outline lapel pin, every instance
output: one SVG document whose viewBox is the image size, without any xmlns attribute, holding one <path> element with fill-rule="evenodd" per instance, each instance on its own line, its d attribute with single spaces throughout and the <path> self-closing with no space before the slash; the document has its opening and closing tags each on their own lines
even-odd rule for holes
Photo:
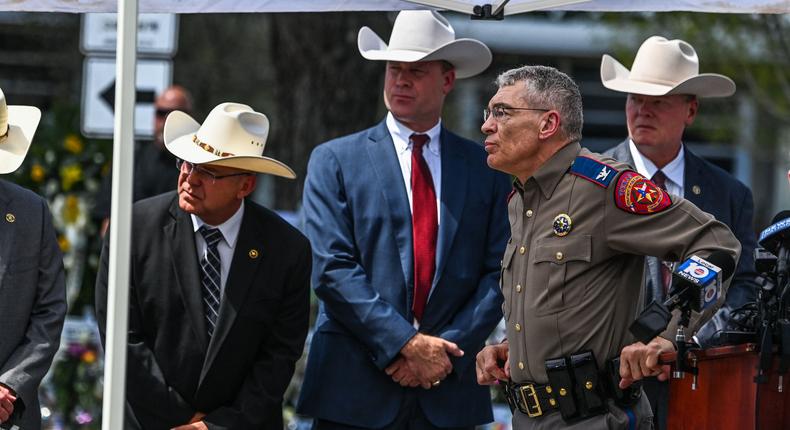
<svg viewBox="0 0 790 430">
<path fill-rule="evenodd" d="M 702 194 L 701 193 L 701 189 L 698 185 L 694 185 L 693 184 L 692 189 L 693 194 L 698 195 Z"/>
<path fill-rule="evenodd" d="M 258 258 L 259 254 L 259 252 L 255 249 L 251 249 L 248 254 L 251 259 L 255 259 Z"/>
<path fill-rule="evenodd" d="M 554 234 L 560 237 L 566 236 L 571 231 L 572 227 L 572 221 L 569 215 L 563 213 L 558 215 L 554 219 L 553 224 L 553 228 Z"/>
<path fill-rule="evenodd" d="M 15 215 L 11 213 L 7 213 L 5 216 L 6 221 L 10 223 L 14 223 L 15 221 Z"/>
</svg>

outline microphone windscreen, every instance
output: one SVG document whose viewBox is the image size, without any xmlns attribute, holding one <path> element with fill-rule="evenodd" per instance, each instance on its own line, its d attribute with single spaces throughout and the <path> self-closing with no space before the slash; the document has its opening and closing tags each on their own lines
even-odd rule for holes
<svg viewBox="0 0 790 430">
<path fill-rule="evenodd" d="M 733 273 L 735 268 L 735 262 L 733 258 L 727 252 L 720 250 L 712 252 L 708 258 L 706 258 L 707 261 L 721 268 L 722 281 L 729 279 Z M 790 214 L 790 211 L 787 212 Z"/>
</svg>

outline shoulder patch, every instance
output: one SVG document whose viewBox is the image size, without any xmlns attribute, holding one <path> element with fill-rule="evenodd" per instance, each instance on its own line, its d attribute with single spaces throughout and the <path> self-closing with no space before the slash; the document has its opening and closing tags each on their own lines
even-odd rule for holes
<svg viewBox="0 0 790 430">
<path fill-rule="evenodd" d="M 570 173 L 585 179 L 606 189 L 619 171 L 610 166 L 588 157 L 582 156 L 578 156 L 574 161 L 571 167 Z"/>
<path fill-rule="evenodd" d="M 626 170 L 619 178 L 614 190 L 615 196 L 615 202 L 618 208 L 630 213 L 646 215 L 660 212 L 671 206 L 672 202 L 668 193 L 643 176 L 634 171 Z"/>
</svg>

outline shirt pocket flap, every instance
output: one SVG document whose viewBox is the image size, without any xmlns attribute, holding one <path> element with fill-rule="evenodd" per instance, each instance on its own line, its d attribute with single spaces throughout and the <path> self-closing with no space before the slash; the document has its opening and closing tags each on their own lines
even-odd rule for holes
<svg viewBox="0 0 790 430">
<path fill-rule="evenodd" d="M 589 235 L 579 235 L 571 237 L 550 237 L 537 239 L 535 251 L 535 263 L 546 262 L 551 262 L 557 264 L 564 264 L 569 261 L 578 261 L 591 262 L 591 245 L 592 237 Z"/>
</svg>

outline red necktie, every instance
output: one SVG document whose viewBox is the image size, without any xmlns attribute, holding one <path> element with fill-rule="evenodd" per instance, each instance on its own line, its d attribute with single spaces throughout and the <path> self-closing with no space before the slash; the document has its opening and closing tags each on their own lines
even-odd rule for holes
<svg viewBox="0 0 790 430">
<path fill-rule="evenodd" d="M 671 270 L 668 262 L 660 261 L 661 265 L 661 275 L 662 279 L 664 296 L 666 298 L 668 291 L 671 281 Z M 667 189 L 666 186 L 667 176 L 659 169 L 652 177 L 651 181 L 661 188 L 665 193 Z"/>
<path fill-rule="evenodd" d="M 414 299 L 412 307 L 415 318 L 419 321 L 421 320 L 431 287 L 435 268 L 436 244 L 438 225 L 436 195 L 430 170 L 422 155 L 422 149 L 430 140 L 429 136 L 422 134 L 412 134 L 410 138 L 412 143 L 411 158 L 412 217 L 413 231 L 414 277 Z"/>
</svg>

